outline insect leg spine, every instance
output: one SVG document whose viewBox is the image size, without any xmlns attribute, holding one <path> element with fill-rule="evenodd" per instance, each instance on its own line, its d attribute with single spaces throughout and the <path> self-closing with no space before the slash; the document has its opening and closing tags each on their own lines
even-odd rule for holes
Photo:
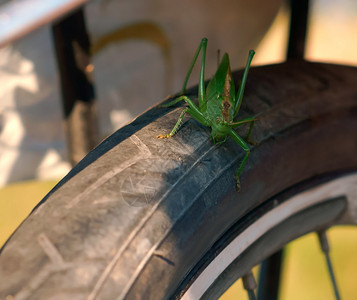
<svg viewBox="0 0 357 300">
<path fill-rule="evenodd" d="M 176 134 L 178 130 L 179 130 L 183 123 L 183 119 L 184 118 L 180 118 L 178 123 L 177 124 L 175 129 L 171 134 L 171 136 Z M 182 111 L 181 116 L 184 117 L 183 116 L 188 110 L 188 108 L 186 108 Z"/>
</svg>

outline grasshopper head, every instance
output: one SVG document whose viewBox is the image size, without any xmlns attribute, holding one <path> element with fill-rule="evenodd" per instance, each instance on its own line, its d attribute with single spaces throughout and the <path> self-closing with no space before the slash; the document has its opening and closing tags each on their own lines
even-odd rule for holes
<svg viewBox="0 0 357 300">
<path fill-rule="evenodd" d="M 215 123 L 214 121 L 212 124 L 212 130 L 211 134 L 214 140 L 221 140 L 226 138 L 229 133 L 230 129 L 231 130 L 229 125 L 223 121 L 219 119 L 217 119 Z"/>
</svg>

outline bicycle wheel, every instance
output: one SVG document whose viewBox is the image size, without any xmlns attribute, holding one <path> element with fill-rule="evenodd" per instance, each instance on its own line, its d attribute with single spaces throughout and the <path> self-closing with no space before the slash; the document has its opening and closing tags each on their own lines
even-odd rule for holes
<svg viewBox="0 0 357 300">
<path fill-rule="evenodd" d="M 17 299 L 113 299 L 160 299 L 177 298 L 192 299 L 217 297 L 235 280 L 243 275 L 253 266 L 280 248 L 289 241 L 305 233 L 341 223 L 355 224 L 357 220 L 356 175 L 357 163 L 356 68 L 296 61 L 291 61 L 284 64 L 251 68 L 240 118 L 261 113 L 265 116 L 254 126 L 252 138 L 257 144 L 251 147 L 251 154 L 241 175 L 241 191 L 236 192 L 234 174 L 245 153 L 231 140 L 215 146 L 209 140 L 210 130 L 188 117 L 174 138 L 163 140 L 155 138 L 158 134 L 168 132 L 174 125 L 182 108 L 178 107 L 169 109 L 154 107 L 104 141 L 81 161 L 44 199 L 4 246 L 0 258 L 0 294 L 0 299 L 12 294 Z M 235 72 L 235 79 L 241 78 L 242 72 Z M 243 136 L 247 131 L 242 130 L 238 133 Z"/>
</svg>

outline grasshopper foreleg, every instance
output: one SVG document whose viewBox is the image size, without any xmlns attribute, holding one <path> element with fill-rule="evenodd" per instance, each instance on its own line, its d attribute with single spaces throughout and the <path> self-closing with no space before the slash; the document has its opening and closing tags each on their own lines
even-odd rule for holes
<svg viewBox="0 0 357 300">
<path fill-rule="evenodd" d="M 235 128 L 245 124 L 250 123 L 250 125 L 248 133 L 246 137 L 246 141 L 250 144 L 254 145 L 258 144 L 250 139 L 253 127 L 254 127 L 254 124 L 257 119 L 253 117 L 250 117 L 233 123 L 231 124 L 233 129 L 234 128 Z"/>
<path fill-rule="evenodd" d="M 181 96 L 166 104 L 161 104 L 158 106 L 162 107 L 167 108 L 172 106 L 178 103 L 179 102 L 185 100 L 181 97 L 183 96 Z"/>
<path fill-rule="evenodd" d="M 251 144 L 253 145 L 257 145 L 257 143 L 252 140 L 251 140 L 250 136 L 251 137 L 252 130 L 254 126 L 255 120 L 256 119 L 253 119 L 250 124 L 249 130 L 247 135 L 246 137 L 246 141 Z"/>
<path fill-rule="evenodd" d="M 181 126 L 184 115 L 188 112 L 189 108 L 187 106 L 181 113 L 178 120 L 170 133 L 165 135 L 166 134 L 161 134 L 156 137 L 161 139 L 173 137 L 172 136 L 175 134 L 179 128 Z"/>
<path fill-rule="evenodd" d="M 177 131 L 181 125 L 183 118 L 186 113 L 189 113 L 192 117 L 205 126 L 210 126 L 210 124 L 191 99 L 186 96 L 182 96 L 169 103 L 170 104 L 172 105 L 178 102 L 183 100 L 190 106 L 185 108 L 180 115 L 178 120 L 174 127 L 170 133 L 165 135 L 161 134 L 156 137 L 161 138 L 168 138 L 173 136 Z"/>
<path fill-rule="evenodd" d="M 237 189 L 239 192 L 240 188 L 240 182 L 239 177 L 248 158 L 250 154 L 250 150 L 248 146 L 244 140 L 233 130 L 232 129 L 229 133 L 229 134 L 232 138 L 238 145 L 242 147 L 242 148 L 246 153 L 244 157 L 236 174 L 236 183 Z"/>
</svg>

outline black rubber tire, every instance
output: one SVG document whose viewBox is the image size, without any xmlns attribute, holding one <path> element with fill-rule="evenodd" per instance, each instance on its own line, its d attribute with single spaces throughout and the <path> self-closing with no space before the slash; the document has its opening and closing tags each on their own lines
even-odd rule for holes
<svg viewBox="0 0 357 300">
<path fill-rule="evenodd" d="M 215 256 L 221 240 L 239 232 L 256 215 L 311 185 L 357 169 L 357 68 L 296 61 L 291 61 L 285 64 L 251 68 L 239 118 L 262 113 L 263 118 L 256 123 L 251 138 L 258 144 L 251 147 L 251 154 L 241 176 L 241 191 L 236 192 L 234 175 L 245 152 L 230 139 L 225 144 L 213 145 L 209 140 L 210 130 L 188 117 L 174 138 L 163 140 L 155 138 L 159 134 L 168 132 L 174 125 L 182 108 L 164 108 L 154 107 L 105 140 L 82 160 L 45 198 L 15 233 L 3 248 L 0 257 L 0 299 L 12 294 L 17 299 L 163 299 L 179 296 L 204 264 Z M 242 71 L 234 74 L 237 81 L 241 78 Z M 244 127 L 239 133 L 244 136 L 247 131 Z"/>
</svg>

